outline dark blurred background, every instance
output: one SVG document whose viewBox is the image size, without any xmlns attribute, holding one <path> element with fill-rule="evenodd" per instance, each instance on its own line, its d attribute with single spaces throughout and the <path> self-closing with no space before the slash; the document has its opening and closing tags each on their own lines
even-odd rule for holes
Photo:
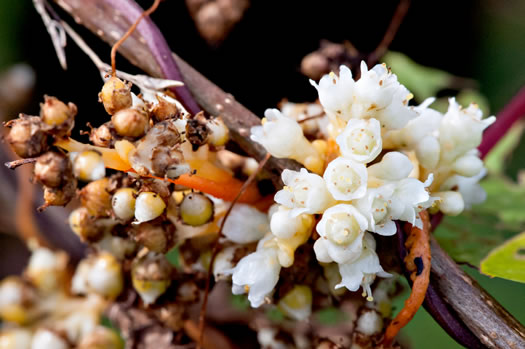
<svg viewBox="0 0 525 349">
<path fill-rule="evenodd" d="M 337 43 L 348 40 L 362 53 L 371 52 L 381 40 L 394 12 L 398 2 L 393 0 L 365 1 L 289 1 L 253 0 L 244 17 L 220 45 L 212 48 L 200 37 L 183 0 L 164 0 L 159 10 L 151 16 L 164 34 L 171 48 L 202 73 L 260 116 L 267 107 L 273 107 L 284 97 L 296 102 L 316 100 L 316 92 L 299 70 L 301 59 L 307 54 L 317 49 L 322 38 Z M 470 78 L 476 81 L 480 90 L 488 99 L 491 113 L 497 113 L 520 87 L 525 85 L 525 1 L 505 0 L 461 1 L 443 0 L 439 1 L 413 1 L 407 14 L 389 49 L 405 54 L 420 64 L 441 69 L 458 76 Z M 81 129 L 88 121 L 96 126 L 107 120 L 107 116 L 96 98 L 102 84 L 97 70 L 88 58 L 70 40 L 66 49 L 68 65 L 68 71 L 61 70 L 48 34 L 30 0 L 0 0 L 0 70 L 5 70 L 13 64 L 23 62 L 31 66 L 36 74 L 36 85 L 30 99 L 19 111 L 37 115 L 43 94 L 53 95 L 65 101 L 71 101 L 78 105 L 77 129 Z M 453 348 L 453 344 L 422 310 L 405 332 L 417 348 Z M 523 322 L 525 318 L 524 299 L 525 289 L 522 285 L 502 280 L 491 280 L 470 269 L 475 277 Z M 24 253 L 22 249 L 13 248 L 13 225 L 3 218 L 0 237 L 1 273 L 13 271 L 22 266 Z M 104 61 L 109 62 L 109 47 L 85 29 L 75 25 L 77 30 Z M 138 71 L 119 56 L 117 63 L 118 69 L 130 72 Z M 2 168 L 1 180 L 12 189 L 14 182 Z M 2 189 L 2 202 L 12 202 L 13 196 Z M 149 7 L 152 1 L 138 1 L 144 7 Z M 73 23 L 67 15 L 58 11 L 68 22 Z"/>
</svg>

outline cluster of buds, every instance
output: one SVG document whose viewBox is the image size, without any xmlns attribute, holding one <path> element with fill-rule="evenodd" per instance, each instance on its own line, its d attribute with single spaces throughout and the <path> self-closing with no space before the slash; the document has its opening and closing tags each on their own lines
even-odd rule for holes
<svg viewBox="0 0 525 349">
<path fill-rule="evenodd" d="M 0 283 L 0 317 L 5 324 L 0 331 L 0 349 L 46 349 L 50 348 L 65 349 L 75 348 L 84 349 L 117 349 L 122 348 L 121 340 L 116 332 L 106 327 L 99 325 L 100 318 L 106 306 L 106 300 L 97 293 L 85 297 L 73 296 L 67 288 L 67 261 L 67 255 L 63 252 L 56 252 L 43 248 L 36 248 L 32 254 L 23 276 L 12 276 L 5 279 Z M 105 268 L 99 268 L 92 278 L 103 278 L 105 274 Z M 113 275 L 116 281 L 122 283 L 122 275 Z"/>
<path fill-rule="evenodd" d="M 484 168 L 476 149 L 481 140 L 482 131 L 494 121 L 494 117 L 482 120 L 481 112 L 474 104 L 464 110 L 452 99 L 447 113 L 443 115 L 429 107 L 433 100 L 428 100 L 418 107 L 409 106 L 408 102 L 413 96 L 384 65 L 378 65 L 369 70 L 362 62 L 360 79 L 355 81 L 350 70 L 341 65 L 338 76 L 332 73 L 322 77 L 319 83 L 311 82 L 318 92 L 320 105 L 313 104 L 304 106 L 285 103 L 282 112 L 276 109 L 267 110 L 261 126 L 253 127 L 251 139 L 263 145 L 274 157 L 295 159 L 306 167 L 298 171 L 284 170 L 281 177 L 285 185 L 274 197 L 279 207 L 271 217 L 271 234 L 259 242 L 256 252 L 242 259 L 232 271 L 233 293 L 248 293 L 252 306 L 258 307 L 268 298 L 278 281 L 281 267 L 291 267 L 294 250 L 309 239 L 317 214 L 321 217 L 315 227 L 317 238 L 313 246 L 317 260 L 323 265 L 337 264 L 341 280 L 334 287 L 357 291 L 360 286 L 368 300 L 373 300 L 371 286 L 377 276 L 388 277 L 379 262 L 372 233 L 389 236 L 396 233 L 395 220 L 405 221 L 419 227 L 423 226 L 418 212 L 428 209 L 454 215 L 460 213 L 465 206 L 484 198 L 482 190 L 476 183 L 483 175 Z M 293 239 L 294 243 L 287 243 L 292 258 L 283 262 L 282 239 Z M 315 108 L 322 109 L 310 121 L 308 115 Z"/>
</svg>

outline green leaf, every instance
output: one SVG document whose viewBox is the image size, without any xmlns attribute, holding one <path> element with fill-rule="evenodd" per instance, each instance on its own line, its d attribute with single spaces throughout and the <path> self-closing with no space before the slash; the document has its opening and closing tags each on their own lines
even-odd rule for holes
<svg viewBox="0 0 525 349">
<path fill-rule="evenodd" d="M 493 249 L 508 239 L 525 230 L 525 186 L 512 183 L 499 176 L 490 176 L 481 183 L 487 194 L 487 200 L 482 204 L 475 206 L 470 210 L 457 217 L 446 217 L 434 234 L 441 245 L 456 261 L 465 262 L 478 266 L 481 260 Z"/>
<path fill-rule="evenodd" d="M 327 307 L 316 312 L 314 315 L 315 318 L 320 324 L 329 326 L 338 324 L 345 321 L 347 318 L 346 314 L 340 310 L 334 307 Z"/>
<path fill-rule="evenodd" d="M 178 246 L 177 246 L 173 248 L 165 254 L 166 259 L 177 269 L 179 269 L 181 268 L 180 257 L 180 252 Z"/>
<path fill-rule="evenodd" d="M 481 263 L 481 272 L 492 277 L 498 277 L 518 282 L 525 283 L 525 232 L 522 233 L 506 242 L 489 253 L 489 254 Z"/>
<path fill-rule="evenodd" d="M 266 312 L 266 317 L 271 321 L 275 323 L 282 323 L 285 319 L 285 314 L 276 306 L 271 306 Z"/>
<path fill-rule="evenodd" d="M 238 310 L 244 311 L 250 309 L 249 304 L 250 304 L 248 300 L 247 295 L 243 294 L 239 295 L 233 295 L 232 293 L 231 298 L 231 303 L 234 308 Z"/>
</svg>

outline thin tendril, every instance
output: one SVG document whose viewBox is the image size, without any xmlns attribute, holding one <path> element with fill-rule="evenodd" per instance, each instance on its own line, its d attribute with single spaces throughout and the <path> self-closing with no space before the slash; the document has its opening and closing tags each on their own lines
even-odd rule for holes
<svg viewBox="0 0 525 349">
<path fill-rule="evenodd" d="M 116 53 L 121 44 L 132 34 L 140 22 L 143 18 L 150 15 L 157 9 L 159 5 L 161 0 L 155 0 L 152 6 L 148 10 L 144 11 L 134 23 L 128 30 L 113 46 L 111 50 L 111 58 L 112 76 L 116 78 Z"/>
<path fill-rule="evenodd" d="M 231 203 L 222 221 L 213 247 L 212 254 L 208 268 L 205 290 L 203 301 L 200 312 L 199 321 L 199 340 L 197 344 L 197 349 L 200 349 L 203 345 L 205 322 L 206 309 L 210 288 L 213 266 L 214 261 L 219 251 L 220 246 L 219 241 L 226 221 L 234 206 L 240 197 L 255 179 L 266 163 L 270 158 L 271 156 L 268 152 L 260 162 L 257 169 L 249 177 L 245 182 Z"/>
</svg>

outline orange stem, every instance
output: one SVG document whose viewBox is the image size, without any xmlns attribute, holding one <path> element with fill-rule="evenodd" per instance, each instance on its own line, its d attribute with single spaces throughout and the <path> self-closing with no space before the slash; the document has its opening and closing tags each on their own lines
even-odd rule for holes
<svg viewBox="0 0 525 349">
<path fill-rule="evenodd" d="M 430 223 L 427 210 L 419 213 L 423 223 L 423 230 L 409 224 L 405 225 L 405 230 L 408 230 L 408 237 L 405 244 L 409 252 L 404 261 L 407 269 L 411 273 L 410 277 L 413 282 L 411 294 L 405 302 L 404 307 L 389 325 L 386 330 L 383 342 L 383 347 L 390 347 L 395 337 L 404 326 L 409 323 L 423 303 L 429 283 L 431 264 L 431 256 L 429 239 L 430 237 Z"/>
</svg>

